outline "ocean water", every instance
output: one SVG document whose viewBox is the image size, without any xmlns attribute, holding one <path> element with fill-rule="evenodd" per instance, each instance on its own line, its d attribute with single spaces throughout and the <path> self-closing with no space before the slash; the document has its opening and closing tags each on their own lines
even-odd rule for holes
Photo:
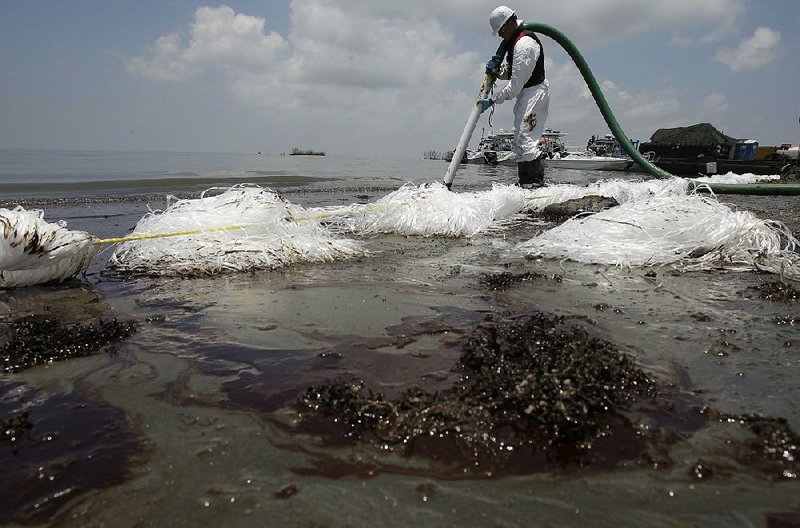
<svg viewBox="0 0 800 528">
<path fill-rule="evenodd" d="M 180 153 L 166 152 L 102 152 L 0 150 L 0 200 L 106 195 L 129 195 L 135 193 L 162 193 L 185 191 L 202 191 L 212 186 L 251 183 L 275 188 L 298 187 L 312 191 L 340 188 L 365 188 L 374 187 L 394 189 L 409 181 L 420 183 L 442 181 L 447 166 L 446 162 L 427 160 L 380 160 L 331 156 L 295 156 L 287 155 Z M 464 165 L 458 172 L 458 187 L 485 186 L 491 181 L 516 182 L 513 168 L 478 165 Z M 594 174 L 581 174 L 577 171 L 564 171 L 567 184 L 597 180 Z"/>
<path fill-rule="evenodd" d="M 511 215 L 468 236 L 446 236 L 422 230 L 464 212 L 491 210 L 495 217 L 517 198 L 526 203 L 609 179 L 623 178 L 613 187 L 626 196 L 642 191 L 644 175 L 547 170 L 548 188 L 522 195 L 509 187 L 517 180 L 514 167 L 462 166 L 454 183 L 455 197 L 422 187 L 423 199 L 400 213 L 353 224 L 326 219 L 319 223 L 367 250 L 357 257 L 323 262 L 294 262 L 282 268 L 180 276 L 153 265 L 155 275 L 122 273 L 108 264 L 115 247 L 104 248 L 84 274 L 64 283 L 0 291 L 0 322 L 5 328 L 28 315 L 69 324 L 115 319 L 135 323 L 137 331 L 114 346 L 114 351 L 0 374 L 0 420 L 17 436 L 0 443 L 0 466 L 3 470 L 0 524 L 79 526 L 199 525 L 230 526 L 448 526 L 780 526 L 800 523 L 800 485 L 796 473 L 796 432 L 800 430 L 800 345 L 797 299 L 777 300 L 763 294 L 771 284 L 800 288 L 797 280 L 750 266 L 673 262 L 654 266 L 635 263 L 615 230 L 595 229 L 612 261 L 600 264 L 514 251 L 557 226 L 535 214 Z M 295 401 L 308 387 L 332 380 L 355 380 L 390 397 L 416 385 L 432 392 L 458 384 L 458 342 L 488 318 L 513 318 L 535 312 L 562 316 L 616 345 L 681 402 L 646 434 L 663 439 L 663 451 L 620 457 L 616 464 L 556 464 L 502 476 L 441 457 L 418 457 L 364 443 L 328 443 L 317 433 L 296 428 Z M 0 206 L 43 210 L 46 219 L 103 238 L 127 236 L 150 211 L 164 210 L 168 196 L 194 200 L 206 189 L 248 183 L 275 190 L 293 207 L 317 216 L 390 202 L 408 181 L 414 188 L 441 181 L 448 165 L 443 161 L 213 154 L 0 151 Z M 712 203 L 762 219 L 782 222 L 795 237 L 800 231 L 797 197 L 722 196 Z M 674 199 L 673 215 L 655 223 L 681 222 L 686 237 L 731 220 L 716 208 L 690 217 L 689 199 Z M 773 419 L 788 426 L 787 442 L 767 444 L 744 424 L 753 415 Z M 639 208 L 628 218 L 608 218 L 603 224 L 646 226 L 651 243 L 660 241 L 651 210 Z M 530 278 L 503 288 L 488 287 L 483 278 L 503 274 Z M 708 412 L 726 419 L 710 419 L 700 427 L 684 425 Z M 178 236 L 161 254 L 186 249 Z"/>
</svg>

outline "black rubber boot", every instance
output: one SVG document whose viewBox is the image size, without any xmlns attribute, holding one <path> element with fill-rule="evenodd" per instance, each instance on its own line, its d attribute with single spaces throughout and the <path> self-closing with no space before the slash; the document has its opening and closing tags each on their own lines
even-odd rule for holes
<svg viewBox="0 0 800 528">
<path fill-rule="evenodd" d="M 544 164 L 542 158 L 528 162 L 522 162 L 518 163 L 519 185 L 527 187 L 540 187 L 544 185 Z"/>
</svg>

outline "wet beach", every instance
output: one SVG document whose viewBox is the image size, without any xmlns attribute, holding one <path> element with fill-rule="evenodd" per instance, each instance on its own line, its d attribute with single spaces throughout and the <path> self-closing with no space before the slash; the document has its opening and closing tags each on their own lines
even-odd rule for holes
<svg viewBox="0 0 800 528">
<path fill-rule="evenodd" d="M 51 337 L 58 353 L 34 367 L 0 372 L 0 416 L 3 426 L 0 523 L 6 525 L 99 526 L 103 525 L 334 526 L 370 525 L 561 526 L 800 526 L 800 382 L 799 284 L 762 271 L 677 272 L 669 266 L 632 268 L 516 256 L 507 250 L 554 225 L 533 215 L 502 230 L 465 238 L 388 235 L 362 237 L 369 255 L 345 261 L 294 265 L 284 269 L 188 278 L 129 276 L 106 267 L 111 250 L 100 253 L 85 274 L 62 284 L 0 291 L 0 347 L 14 339 Z M 84 192 L 53 198 L 26 196 L 23 204 L 101 238 L 129 233 L 150 207 L 163 207 L 163 192 L 151 188 L 135 193 Z M 351 179 L 337 186 L 315 172 L 303 186 L 292 180 L 277 189 L 291 202 L 307 206 L 371 203 L 398 188 L 389 165 L 386 180 Z M 799 231 L 796 198 L 727 196 L 719 199 Z M 486 189 L 490 178 L 513 182 L 512 168 L 466 169 L 464 189 Z M 538 363 L 512 362 L 548 342 L 555 352 Z M 645 391 L 617 382 L 593 383 L 605 372 L 648 386 Z M 560 176 L 582 184 L 604 175 L 570 172 Z M 195 188 L 177 185 L 169 194 L 191 197 Z M 559 363 L 563 348 L 584 362 Z M 515 406 L 523 396 L 539 407 Z M 443 173 L 445 166 L 431 162 L 431 173 Z"/>
</svg>

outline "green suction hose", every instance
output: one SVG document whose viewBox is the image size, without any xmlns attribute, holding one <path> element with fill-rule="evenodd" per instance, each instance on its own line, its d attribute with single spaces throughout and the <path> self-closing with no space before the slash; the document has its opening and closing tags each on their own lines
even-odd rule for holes
<svg viewBox="0 0 800 528">
<path fill-rule="evenodd" d="M 647 171 L 653 177 L 663 179 L 676 177 L 670 173 L 656 166 L 644 157 L 632 144 L 620 126 L 610 108 L 608 103 L 586 61 L 578 49 L 565 35 L 555 28 L 546 24 L 534 23 L 524 23 L 521 28 L 552 38 L 567 52 L 577 66 L 597 104 L 599 109 L 609 128 L 629 156 Z M 800 195 L 800 185 L 788 184 L 710 184 L 690 180 L 691 189 L 703 190 L 708 189 L 717 194 L 747 194 L 770 195 Z M 509 42 L 504 40 L 497 51 L 495 58 L 502 59 L 506 54 Z"/>
</svg>

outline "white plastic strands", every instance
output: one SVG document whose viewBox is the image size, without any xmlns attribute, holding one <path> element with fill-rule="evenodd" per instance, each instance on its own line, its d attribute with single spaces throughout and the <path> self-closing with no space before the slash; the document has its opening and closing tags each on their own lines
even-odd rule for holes
<svg viewBox="0 0 800 528">
<path fill-rule="evenodd" d="M 632 266 L 671 265 L 680 269 L 761 269 L 800 279 L 796 239 L 786 227 L 721 205 L 713 198 L 687 194 L 688 181 L 677 178 L 668 180 L 606 180 L 584 187 L 556 185 L 530 190 L 496 183 L 489 191 L 452 193 L 441 183 L 417 185 L 410 183 L 371 204 L 307 209 L 287 201 L 273 191 L 250 185 L 210 189 L 194 200 L 172 200 L 165 211 L 147 213 L 130 236 L 118 239 L 100 239 L 44 221 L 42 211 L 0 209 L 0 226 L 4 232 L 0 251 L 0 287 L 7 288 L 64 280 L 85 269 L 103 244 L 120 244 L 108 262 L 119 271 L 163 275 L 207 275 L 221 272 L 280 268 L 298 263 L 330 261 L 365 255 L 362 243 L 336 235 L 335 230 L 362 236 L 384 235 L 470 237 L 485 233 L 496 234 L 514 224 L 519 212 L 540 211 L 548 205 L 590 195 L 611 196 L 623 205 L 594 215 L 575 218 L 517 247 L 521 252 L 553 258 L 569 258 L 580 262 Z M 754 182 L 764 177 L 727 175 L 709 178 L 713 183 Z"/>
<path fill-rule="evenodd" d="M 644 199 L 653 196 L 669 195 L 676 196 L 685 196 L 689 186 L 688 181 L 678 178 L 667 180 L 650 180 L 646 181 L 628 180 L 602 180 L 583 187 L 572 185 L 554 185 L 534 190 L 528 191 L 526 209 L 540 211 L 549 205 L 563 202 L 591 195 L 610 197 L 616 199 L 620 204 L 632 201 Z"/>
<path fill-rule="evenodd" d="M 470 237 L 486 229 L 495 221 L 517 213 L 524 208 L 525 191 L 518 187 L 503 185 L 493 185 L 493 190 L 482 192 L 452 193 L 441 182 L 417 186 L 408 182 L 399 189 L 382 198 L 372 205 L 363 207 L 360 214 L 344 219 L 346 228 L 359 235 L 390 234 L 423 236 Z"/>
<path fill-rule="evenodd" d="M 0 242 L 0 288 L 8 288 L 32 285 L 55 281 L 62 281 L 73 276 L 88 265 L 96 253 L 98 248 L 94 243 L 96 239 L 86 232 L 68 230 L 65 226 L 48 222 L 43 219 L 43 211 L 28 210 L 18 207 L 12 210 L 0 208 L 0 228 L 3 236 Z"/>
<path fill-rule="evenodd" d="M 132 236 L 187 231 L 192 233 L 168 238 L 155 238 L 122 243 L 111 257 L 110 264 L 120 271 L 164 275 L 199 275 L 230 271 L 279 268 L 302 262 L 319 262 L 350 258 L 365 254 L 360 244 L 355 241 L 335 237 L 304 208 L 290 203 L 273 191 L 252 186 L 238 186 L 225 189 L 209 189 L 197 199 L 181 200 L 171 203 L 164 212 L 151 212 L 139 221 Z M 217 190 L 220 194 L 212 195 Z"/>
<path fill-rule="evenodd" d="M 751 173 L 741 174 L 737 174 L 730 172 L 724 175 L 705 176 L 692 178 L 695 181 L 711 183 L 742 184 L 746 184 L 762 182 L 777 181 L 781 179 L 781 175 L 755 175 Z"/>
<path fill-rule="evenodd" d="M 549 205 L 587 196 L 592 195 L 604 196 L 614 198 L 621 204 L 631 201 L 640 200 L 654 196 L 686 196 L 689 186 L 689 182 L 682 178 L 672 178 L 664 180 L 653 179 L 645 181 L 626 179 L 619 179 L 601 180 L 584 187 L 572 185 L 552 185 L 536 190 L 529 191 L 526 195 L 526 210 L 540 211 Z M 717 175 L 693 179 L 698 182 L 721 184 L 746 184 L 779 179 L 781 176 L 765 176 L 749 174 L 739 175 L 732 173 L 724 175 Z"/>
<path fill-rule="evenodd" d="M 786 227 L 778 223 L 761 220 L 748 212 L 735 211 L 711 198 L 706 198 L 696 195 L 665 195 L 639 200 L 633 200 L 593 215 L 574 218 L 518 246 L 518 250 L 528 255 L 572 260 L 584 263 L 611 264 L 621 266 L 648 266 L 669 265 L 682 270 L 728 269 L 733 270 L 759 269 L 783 275 L 794 280 L 800 279 L 800 256 L 795 251 L 798 247 L 798 242 Z"/>
</svg>

